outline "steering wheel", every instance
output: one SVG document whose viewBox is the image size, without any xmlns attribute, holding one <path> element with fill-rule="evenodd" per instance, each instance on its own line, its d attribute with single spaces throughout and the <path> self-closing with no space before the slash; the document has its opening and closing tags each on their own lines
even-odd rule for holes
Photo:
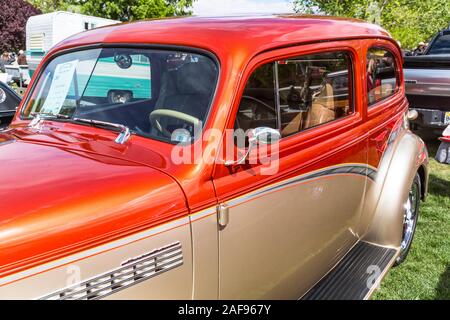
<svg viewBox="0 0 450 320">
<path fill-rule="evenodd" d="M 271 114 L 276 115 L 276 112 L 274 108 L 260 99 L 247 95 L 243 95 L 241 99 L 241 106 L 243 103 L 243 101 L 247 101 L 249 103 L 248 107 L 252 108 L 253 112 L 252 113 L 253 115 L 251 119 L 248 119 L 248 117 L 243 115 L 239 109 L 235 122 L 236 128 L 242 128 L 240 129 L 247 127 L 242 125 L 242 121 L 252 121 L 256 120 L 257 115 Z M 261 110 L 260 112 L 256 112 L 256 109 Z"/>
<path fill-rule="evenodd" d="M 152 127 L 156 128 L 160 133 L 169 138 L 172 136 L 171 132 L 166 129 L 161 123 L 160 119 L 164 117 L 177 119 L 187 123 L 192 124 L 194 128 L 200 125 L 201 120 L 195 117 L 185 113 L 173 110 L 167 109 L 158 109 L 151 112 L 149 117 Z"/>
<path fill-rule="evenodd" d="M 242 100 L 248 100 L 254 102 L 258 104 L 267 110 L 267 111 L 275 113 L 275 109 L 273 107 L 261 100 L 251 96 L 243 95 L 241 99 Z"/>
</svg>

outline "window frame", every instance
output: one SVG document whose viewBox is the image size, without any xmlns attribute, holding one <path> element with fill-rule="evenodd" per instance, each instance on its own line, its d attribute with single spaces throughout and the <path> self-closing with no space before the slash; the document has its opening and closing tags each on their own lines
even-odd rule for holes
<svg viewBox="0 0 450 320">
<path fill-rule="evenodd" d="M 349 79 L 351 84 L 349 98 L 350 102 L 349 105 L 352 109 L 352 113 L 325 123 L 304 129 L 280 138 L 280 149 L 291 141 L 303 136 L 307 141 L 309 135 L 313 132 L 321 131 L 322 127 L 329 135 L 333 131 L 330 127 L 336 127 L 340 123 L 354 123 L 355 117 L 362 121 L 361 113 L 359 110 L 357 100 L 357 91 L 356 84 L 357 80 L 355 76 L 357 72 L 357 63 L 359 54 L 355 48 L 336 41 L 336 46 L 330 46 L 330 43 L 320 43 L 312 45 L 319 47 L 312 49 L 303 51 L 301 47 L 297 47 L 275 50 L 271 52 L 267 52 L 268 54 L 272 53 L 274 55 L 266 59 L 257 60 L 254 64 L 250 63 L 245 77 L 242 77 L 239 86 L 232 110 L 232 116 L 229 118 L 230 122 L 228 128 L 234 128 L 235 123 L 237 116 L 244 91 L 250 78 L 258 68 L 266 64 L 272 64 L 274 69 L 274 91 L 275 98 L 277 121 L 277 130 L 281 132 L 280 121 L 281 123 L 280 112 L 280 102 L 277 88 L 275 66 L 276 62 L 280 60 L 286 60 L 291 58 L 312 55 L 317 55 L 323 53 L 336 53 L 340 52 L 348 54 L 349 60 L 349 68 L 352 75 Z M 275 55 L 279 51 L 291 51 L 288 53 L 280 55 Z M 321 137 L 319 133 L 315 138 Z M 344 124 L 342 128 L 348 128 Z M 237 148 L 240 150 L 246 150 L 241 148 Z"/>
<path fill-rule="evenodd" d="M 383 44 L 372 44 L 367 47 L 364 57 L 365 61 L 364 65 L 365 65 L 364 77 L 365 81 L 365 101 L 368 109 L 373 109 L 374 106 L 377 106 L 397 95 L 401 90 L 401 77 L 400 77 L 398 61 L 397 56 L 390 48 Z M 390 53 L 394 59 L 394 69 L 396 81 L 396 86 L 395 90 L 391 94 L 376 101 L 371 103 L 369 101 L 369 93 L 367 85 L 367 81 L 368 73 L 367 74 L 368 61 L 367 56 L 371 49 L 376 49 L 383 50 Z"/>
</svg>

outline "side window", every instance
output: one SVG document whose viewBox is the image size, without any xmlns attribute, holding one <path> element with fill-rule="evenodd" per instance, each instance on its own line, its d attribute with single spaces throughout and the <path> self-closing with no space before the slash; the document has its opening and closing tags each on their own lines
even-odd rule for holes
<svg viewBox="0 0 450 320">
<path fill-rule="evenodd" d="M 352 80 L 351 60 L 349 54 L 344 52 L 331 52 L 297 57 L 282 61 L 275 62 L 276 69 L 278 69 L 278 85 L 281 121 L 281 131 L 282 137 L 288 136 L 309 128 L 333 121 L 353 113 L 353 107 L 351 102 Z"/>
<path fill-rule="evenodd" d="M 242 95 L 239 108 L 235 123 L 235 129 L 242 129 L 245 133 L 245 131 L 259 127 L 269 127 L 277 130 L 277 117 L 275 96 L 274 73 L 273 63 L 269 63 L 258 67 L 250 77 Z"/>
<path fill-rule="evenodd" d="M 261 127 L 268 127 L 280 130 L 282 137 L 288 136 L 309 128 L 317 126 L 346 116 L 354 112 L 352 101 L 352 88 L 353 78 L 350 55 L 345 52 L 333 52 L 295 57 L 280 61 L 276 61 L 259 67 L 251 76 L 245 88 L 236 119 L 235 128 L 245 130 Z"/>
<path fill-rule="evenodd" d="M 368 102 L 369 106 L 394 94 L 399 88 L 396 64 L 395 59 L 393 54 L 387 50 L 382 48 L 369 48 L 367 55 L 367 80 Z"/>
</svg>

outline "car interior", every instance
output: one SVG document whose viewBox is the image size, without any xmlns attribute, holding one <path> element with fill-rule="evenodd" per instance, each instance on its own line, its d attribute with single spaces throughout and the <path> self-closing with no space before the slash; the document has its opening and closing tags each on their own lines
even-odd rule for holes
<svg viewBox="0 0 450 320">
<path fill-rule="evenodd" d="M 187 142 L 192 140 L 206 118 L 213 96 L 218 73 L 216 64 L 208 57 L 199 54 L 161 51 L 122 49 L 102 49 L 87 80 L 83 80 L 83 68 L 81 64 L 77 66 L 69 92 L 59 112 L 72 118 L 81 118 L 126 125 L 133 133 L 174 142 Z M 285 137 L 335 120 L 353 113 L 352 96 L 352 72 L 350 55 L 345 52 L 333 52 L 297 57 L 265 64 L 257 68 L 249 78 L 243 93 L 235 123 L 235 129 L 240 129 L 244 132 L 259 127 L 267 127 L 278 130 Z M 373 103 L 391 94 L 395 89 L 394 59 L 389 52 L 376 48 L 368 53 L 369 91 L 369 102 Z M 41 96 L 48 96 L 51 85 L 46 85 Z M 35 112 L 42 109 L 43 101 L 32 108 Z"/>
<path fill-rule="evenodd" d="M 398 79 L 396 78 L 395 65 L 395 60 L 393 54 L 386 50 L 381 48 L 372 48 L 368 50 L 367 59 L 367 77 L 368 99 L 369 106 L 390 96 L 398 90 Z"/>
<path fill-rule="evenodd" d="M 192 124 L 187 122 L 183 119 L 167 116 L 157 122 L 166 130 L 162 131 L 153 127 L 149 116 L 153 111 L 163 109 L 176 111 L 187 114 L 201 121 L 205 120 L 214 89 L 216 74 L 215 65 L 200 58 L 197 62 L 186 62 L 176 68 L 169 70 L 163 67 L 157 68 L 152 68 L 152 98 L 121 103 L 116 103 L 109 106 L 100 105 L 90 109 L 78 108 L 75 117 L 87 117 L 97 120 L 121 123 L 138 133 L 145 135 L 157 136 L 161 138 L 170 138 L 169 134 L 180 128 L 186 129 L 193 138 L 195 129 Z M 156 69 L 165 70 L 156 75 Z M 160 65 L 168 61 L 159 61 Z M 155 64 L 154 59 L 152 59 L 152 66 Z M 160 79 L 155 81 L 156 76 Z"/>
<path fill-rule="evenodd" d="M 347 116 L 353 112 L 353 107 L 351 101 L 351 90 L 352 86 L 350 57 L 345 53 L 327 54 L 301 57 L 282 61 L 278 61 L 260 66 L 251 76 L 246 85 L 240 104 L 235 124 L 235 129 L 241 129 L 245 132 L 250 129 L 264 126 L 280 130 L 282 138 L 307 129 Z M 278 124 L 278 109 L 280 118 L 280 124 Z M 278 73 L 276 78 L 274 72 Z"/>
<path fill-rule="evenodd" d="M 121 57 L 114 56 L 117 65 L 103 66 L 98 62 L 88 79 L 87 84 L 78 79 L 78 86 L 73 84 L 59 113 L 74 118 L 82 118 L 125 125 L 134 133 L 164 140 L 172 140 L 171 134 L 177 129 L 182 129 L 186 131 L 185 141 L 190 140 L 205 119 L 214 93 L 217 76 L 217 67 L 213 60 L 203 55 L 157 51 L 146 53 L 142 52 L 120 52 Z M 113 55 L 119 54 L 110 50 L 102 51 L 102 55 L 98 61 L 103 61 L 111 60 Z M 104 79 L 104 71 L 107 67 L 110 75 L 108 79 Z M 42 101 L 39 106 L 32 108 L 37 111 L 42 110 Z M 50 89 L 46 88 L 47 95 Z M 156 117 L 150 116 L 156 113 Z"/>
</svg>

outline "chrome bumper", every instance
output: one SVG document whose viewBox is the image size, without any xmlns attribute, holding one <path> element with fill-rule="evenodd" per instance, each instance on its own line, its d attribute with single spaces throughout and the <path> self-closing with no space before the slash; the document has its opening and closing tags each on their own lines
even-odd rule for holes
<svg viewBox="0 0 450 320">
<path fill-rule="evenodd" d="M 410 109 L 415 110 L 419 113 L 419 117 L 415 120 L 411 122 L 415 123 L 419 124 L 418 125 L 423 127 L 438 128 L 444 128 L 449 124 L 445 124 L 445 115 L 446 111 L 429 109 L 423 109 L 411 107 Z"/>
</svg>

